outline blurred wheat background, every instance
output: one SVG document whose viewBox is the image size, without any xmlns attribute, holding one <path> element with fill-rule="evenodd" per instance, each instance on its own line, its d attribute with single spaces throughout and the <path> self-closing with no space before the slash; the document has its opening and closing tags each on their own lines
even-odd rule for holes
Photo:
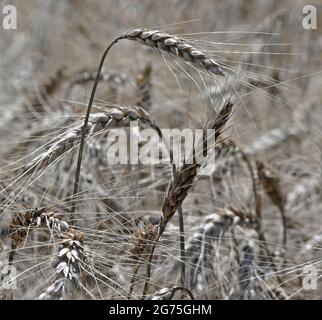
<svg viewBox="0 0 322 320">
<path fill-rule="evenodd" d="M 243 1 L 225 0 L 184 1 L 112 0 L 11 0 L 17 9 L 17 30 L 0 30 L 0 239 L 1 299 L 140 299 L 242 299 L 322 299 L 322 225 L 321 204 L 322 90 L 321 62 L 322 56 L 322 2 L 317 0 L 309 2 L 317 8 L 317 29 L 306 30 L 302 25 L 304 1 L 252 0 Z M 110 128 L 105 119 L 111 119 L 113 125 L 125 125 L 135 117 L 142 126 L 155 128 L 202 128 L 211 121 L 221 135 L 210 143 L 216 156 L 216 168 L 210 176 L 197 178 L 194 166 L 173 169 L 171 165 L 111 165 L 107 160 L 106 137 Z M 208 74 L 173 56 L 154 50 L 135 41 L 122 40 L 111 49 L 104 64 L 96 94 L 85 143 L 75 213 L 72 212 L 72 198 L 80 137 L 87 106 L 101 56 L 109 43 L 122 34 L 137 27 L 158 30 L 183 39 L 219 64 L 226 75 Z M 316 288 L 305 287 L 303 281 L 312 274 L 317 278 Z M 180 215 L 183 215 L 185 250 L 180 239 Z M 0 1 L 1 7 L 10 2 Z"/>
</svg>

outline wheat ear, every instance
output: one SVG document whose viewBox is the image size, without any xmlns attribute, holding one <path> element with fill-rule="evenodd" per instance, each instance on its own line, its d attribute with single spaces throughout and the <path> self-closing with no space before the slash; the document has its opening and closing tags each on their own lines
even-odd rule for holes
<svg viewBox="0 0 322 320">
<path fill-rule="evenodd" d="M 227 207 L 215 213 L 209 215 L 204 218 L 198 229 L 188 241 L 187 244 L 187 256 L 189 260 L 189 288 L 193 288 L 196 286 L 198 278 L 197 277 L 201 270 L 200 264 L 205 256 L 206 258 L 213 242 L 218 240 L 221 234 L 223 234 L 236 225 L 245 226 L 252 226 L 255 222 L 254 217 L 247 211 L 231 207 Z"/>
<path fill-rule="evenodd" d="M 42 226 L 47 228 L 50 232 L 56 232 L 60 233 L 69 230 L 69 224 L 64 220 L 64 216 L 62 213 L 48 212 L 47 213 L 45 208 L 42 209 L 37 209 L 29 211 L 23 214 L 15 214 L 11 222 L 9 230 L 9 234 L 11 238 L 11 248 L 9 258 L 9 265 L 11 265 L 13 261 L 14 255 L 17 248 L 25 239 L 29 232 L 30 228 L 37 228 Z"/>
<path fill-rule="evenodd" d="M 55 272 L 56 276 L 54 281 L 39 297 L 39 299 L 58 298 L 62 298 L 67 293 L 69 284 L 81 284 L 80 279 L 86 266 L 91 262 L 88 256 L 88 250 L 85 244 L 85 237 L 83 233 L 71 228 L 68 223 L 64 220 L 64 216 L 62 213 L 48 212 L 44 209 L 28 211 L 24 214 L 17 214 L 13 219 L 10 227 L 11 243 L 11 249 L 9 259 L 9 265 L 12 265 L 14 254 L 18 245 L 22 243 L 27 235 L 30 228 L 46 227 L 51 232 L 56 232 L 58 237 L 61 241 L 58 248 L 58 252 L 54 264 Z M 81 285 L 82 289 L 85 286 Z"/>
<path fill-rule="evenodd" d="M 160 136 L 161 134 L 160 130 L 155 122 L 150 117 L 148 113 L 142 108 L 135 106 L 127 106 L 123 107 L 119 106 L 115 106 L 115 107 L 105 112 L 96 113 L 91 115 L 86 129 L 86 136 L 92 136 L 95 134 L 119 125 L 128 125 L 130 121 L 138 120 L 140 123 L 148 125 L 157 131 Z M 83 122 L 78 122 L 72 129 L 63 133 L 58 140 L 51 145 L 47 151 L 39 155 L 23 168 L 22 172 L 32 173 L 35 168 L 39 169 L 47 166 L 66 153 L 80 143 L 80 135 L 83 129 Z"/>
<path fill-rule="evenodd" d="M 202 167 L 200 163 L 194 163 L 190 164 L 184 164 L 177 172 L 172 181 L 170 185 L 166 196 L 163 204 L 161 221 L 160 228 L 160 234 L 162 233 L 166 225 L 170 220 L 178 208 L 182 203 L 191 189 L 193 185 L 193 181 L 197 173 L 198 168 Z M 233 105 L 229 100 L 220 111 L 217 115 L 215 119 L 207 125 L 207 128 L 215 130 L 215 142 L 217 141 L 223 130 L 232 112 Z"/>
<path fill-rule="evenodd" d="M 179 206 L 181 206 L 183 202 L 192 188 L 195 177 L 196 177 L 198 168 L 200 168 L 202 164 L 193 162 L 195 163 L 189 164 L 184 164 L 176 173 L 170 184 L 166 195 L 164 201 L 162 209 L 162 213 L 159 225 L 159 232 L 151 249 L 149 258 L 149 262 L 147 266 L 146 279 L 143 291 L 143 296 L 145 296 L 147 292 L 151 273 L 151 264 L 155 247 L 159 239 L 162 235 L 168 223 L 174 215 Z M 233 105 L 229 100 L 219 111 L 214 120 L 207 124 L 205 128 L 214 129 L 215 131 L 215 142 L 217 141 L 225 126 L 233 110 Z M 206 141 L 202 141 L 203 144 Z"/>
<path fill-rule="evenodd" d="M 53 264 L 56 276 L 54 281 L 44 292 L 40 294 L 39 299 L 51 299 L 56 298 L 63 299 L 71 290 L 70 286 L 79 286 L 87 291 L 85 287 L 82 283 L 82 278 L 84 274 L 89 274 L 84 270 L 91 260 L 88 257 L 88 250 L 85 241 L 85 237 L 84 233 L 78 231 L 70 228 L 68 231 L 60 234 L 61 241 L 59 245 L 57 254 Z"/>
<path fill-rule="evenodd" d="M 281 215 L 283 226 L 283 244 L 286 245 L 287 239 L 286 228 L 287 230 L 287 223 L 285 211 L 285 205 L 286 199 L 283 192 L 281 184 L 280 177 L 269 168 L 263 162 L 257 161 L 256 163 L 257 167 L 258 177 L 266 193 L 272 202 L 279 210 Z"/>
</svg>

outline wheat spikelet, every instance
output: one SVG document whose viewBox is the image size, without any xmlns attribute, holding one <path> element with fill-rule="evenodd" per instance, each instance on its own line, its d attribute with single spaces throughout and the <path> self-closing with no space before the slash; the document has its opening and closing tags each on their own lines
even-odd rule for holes
<svg viewBox="0 0 322 320">
<path fill-rule="evenodd" d="M 175 213 L 177 209 L 183 202 L 186 197 L 192 188 L 194 179 L 197 173 L 197 169 L 201 166 L 198 164 L 185 164 L 176 175 L 173 180 L 166 195 L 162 209 L 162 215 L 160 229 L 160 233 L 164 230 L 166 225 L 170 220 Z"/>
<path fill-rule="evenodd" d="M 155 30 L 140 28 L 128 32 L 121 36 L 120 39 L 126 39 L 138 41 L 143 44 L 150 47 L 169 53 L 175 56 L 179 57 L 197 68 L 204 70 L 212 74 L 219 75 L 223 76 L 224 74 L 221 68 L 218 63 L 214 60 L 209 58 L 206 54 L 189 44 L 186 40 L 180 39 L 174 36 Z"/>
<path fill-rule="evenodd" d="M 128 125 L 132 121 L 136 120 L 151 127 L 157 131 L 159 135 L 161 135 L 160 130 L 156 124 L 145 110 L 139 107 L 133 106 L 129 106 L 123 107 L 117 106 L 107 111 L 93 114 L 89 117 L 89 122 L 86 127 L 86 132 L 87 136 L 92 136 L 96 133 L 109 129 L 115 126 L 124 125 Z M 22 169 L 22 173 L 26 172 L 31 173 L 36 168 L 42 168 L 47 166 L 80 143 L 80 136 L 83 129 L 83 123 L 81 120 L 73 129 L 69 130 L 61 135 L 60 139 L 51 145 L 49 149 L 44 153 L 38 156 Z"/>
<path fill-rule="evenodd" d="M 192 300 L 194 300 L 194 298 L 191 292 L 191 291 L 184 287 L 176 286 L 175 286 L 171 288 L 163 288 L 156 292 L 151 296 L 150 300 L 159 300 L 161 301 L 172 300 L 172 299 L 177 291 L 182 291 L 186 293 L 190 298 Z"/>
</svg>

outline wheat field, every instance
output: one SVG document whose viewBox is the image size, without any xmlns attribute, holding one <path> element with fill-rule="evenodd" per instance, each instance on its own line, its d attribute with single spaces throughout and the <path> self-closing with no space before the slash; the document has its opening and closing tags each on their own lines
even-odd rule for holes
<svg viewBox="0 0 322 320">
<path fill-rule="evenodd" d="M 0 299 L 123 299 L 167 300 L 176 299 L 273 300 L 322 298 L 322 174 L 322 69 L 322 2 L 313 0 L 309 4 L 317 10 L 317 28 L 305 29 L 303 8 L 307 3 L 303 1 L 253 0 L 156 1 L 148 0 L 63 0 L 13 0 L 9 2 L 16 8 L 17 28 L 13 30 L 0 29 Z M 201 132 L 201 139 L 185 138 L 185 147 L 190 148 L 190 155 L 177 164 L 172 145 L 161 144 L 169 157 L 161 164 L 159 153 L 151 155 L 146 150 L 148 139 L 139 141 L 136 152 L 144 153 L 152 162 L 129 161 L 133 122 L 137 124 L 136 139 L 140 139 L 147 132 L 162 141 L 169 130 Z M 125 163 L 112 163 L 112 134 L 122 131 Z M 0 1 L 1 12 L 7 1 Z M 210 158 L 196 160 L 202 154 Z"/>
</svg>

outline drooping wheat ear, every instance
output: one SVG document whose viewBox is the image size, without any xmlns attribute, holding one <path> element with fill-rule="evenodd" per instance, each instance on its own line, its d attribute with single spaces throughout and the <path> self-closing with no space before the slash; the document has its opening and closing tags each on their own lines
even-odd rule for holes
<svg viewBox="0 0 322 320">
<path fill-rule="evenodd" d="M 164 300 L 162 301 L 168 300 L 172 300 L 172 299 L 177 291 L 181 291 L 186 293 L 192 301 L 194 299 L 193 295 L 190 290 L 184 287 L 179 286 L 175 286 L 171 288 L 163 288 L 156 292 L 151 296 L 150 300 Z"/>
<path fill-rule="evenodd" d="M 29 111 L 42 112 L 44 103 L 45 102 L 47 101 L 49 96 L 53 95 L 57 88 L 61 85 L 62 81 L 65 77 L 64 73 L 60 70 L 57 70 L 56 73 L 49 78 L 45 80 L 45 82 L 40 85 L 39 91 L 33 92 L 26 97 L 27 101 L 25 105 L 24 103 L 24 109 L 26 109 Z"/>
<path fill-rule="evenodd" d="M 302 127 L 298 126 L 293 126 L 288 128 L 275 128 L 267 132 L 260 136 L 255 140 L 250 143 L 244 150 L 246 154 L 252 155 L 267 152 L 275 148 L 283 143 L 287 143 L 291 140 L 298 140 L 305 135 L 306 131 Z"/>
<path fill-rule="evenodd" d="M 123 125 L 128 125 L 132 121 L 136 120 L 143 124 L 148 125 L 157 131 L 160 136 L 161 132 L 154 120 L 152 120 L 147 112 L 142 108 L 135 106 L 115 106 L 115 107 L 105 112 L 96 113 L 91 115 L 87 126 L 86 127 L 86 136 L 92 136 L 96 133 L 102 132 L 116 126 Z M 80 135 L 83 129 L 83 121 L 80 121 L 71 129 L 61 134 L 59 139 L 51 145 L 47 151 L 39 155 L 23 168 L 22 173 L 29 172 L 27 173 L 32 173 L 34 169 L 38 169 L 46 167 L 58 158 L 60 157 L 79 144 L 80 140 Z"/>
<path fill-rule="evenodd" d="M 39 93 L 43 96 L 45 100 L 46 100 L 48 96 L 52 95 L 59 86 L 61 85 L 62 81 L 65 77 L 64 72 L 63 74 L 62 70 L 57 70 L 55 74 L 53 74 L 50 78 L 46 79 L 44 83 L 42 83 L 39 89 L 40 92 L 32 93 L 28 98 L 30 103 L 35 109 L 35 111 L 40 111 L 39 108 L 42 104 L 39 98 Z"/>
<path fill-rule="evenodd" d="M 87 273 L 86 269 L 91 260 L 88 257 L 88 249 L 85 243 L 85 238 L 84 233 L 78 231 L 70 228 L 68 232 L 64 232 L 60 234 L 61 241 L 58 248 L 58 253 L 53 265 L 54 267 L 56 276 L 54 281 L 46 290 L 46 291 L 40 294 L 39 299 L 60 299 L 67 298 L 77 286 L 86 291 L 85 286 L 83 283 L 83 276 Z"/>
<path fill-rule="evenodd" d="M 95 80 L 96 76 L 96 72 L 95 72 L 88 70 L 83 70 L 76 72 L 71 78 L 65 90 L 66 94 L 64 95 L 68 96 L 72 89 L 77 85 L 83 85 L 87 83 Z M 111 74 L 107 72 L 102 72 L 99 78 L 100 81 L 107 82 L 111 87 L 114 90 L 125 85 L 127 81 L 127 78 L 121 75 L 115 74 Z"/>
<path fill-rule="evenodd" d="M 287 240 L 286 227 L 287 229 L 286 223 L 287 225 L 285 210 L 285 205 L 286 199 L 283 192 L 281 184 L 280 177 L 269 168 L 262 162 L 258 161 L 256 162 L 258 177 L 266 193 L 275 206 L 279 209 L 281 215 L 283 226 L 283 242 L 285 245 Z"/>
<path fill-rule="evenodd" d="M 232 227 L 237 225 L 244 226 L 251 226 L 256 222 L 255 218 L 247 211 L 231 207 L 229 208 L 225 208 L 216 213 L 211 214 L 205 217 L 198 229 L 191 238 L 188 239 L 186 250 L 186 254 L 189 268 L 188 269 L 189 288 L 194 288 L 197 284 L 197 282 L 201 273 L 201 265 L 208 256 L 214 242 L 215 242 Z"/>
<path fill-rule="evenodd" d="M 11 248 L 9 258 L 9 265 L 11 265 L 13 261 L 14 255 L 17 248 L 25 239 L 29 232 L 31 228 L 46 227 L 49 231 L 58 233 L 68 231 L 69 227 L 68 223 L 63 219 L 64 215 L 61 213 L 50 212 L 46 212 L 46 209 L 35 209 L 27 212 L 23 214 L 16 214 L 13 218 L 9 230 L 9 234 L 11 238 Z"/>
<path fill-rule="evenodd" d="M 243 258 L 238 272 L 238 277 L 239 283 L 240 295 L 244 300 L 273 299 L 285 299 L 287 296 L 284 290 L 281 286 L 284 282 L 282 279 L 282 282 L 274 271 L 270 276 L 265 276 L 267 265 L 263 260 L 267 256 L 263 256 L 260 252 L 256 253 L 256 246 L 254 240 L 248 240 L 246 245 L 243 246 L 242 250 L 243 254 Z M 262 265 L 257 263 L 255 258 L 261 260 Z"/>
<path fill-rule="evenodd" d="M 75 202 L 75 198 L 78 191 L 80 172 L 81 171 L 82 155 L 86 136 L 87 126 L 100 76 L 106 57 L 112 47 L 119 41 L 123 39 L 136 40 L 146 45 L 159 50 L 170 53 L 181 58 L 197 68 L 216 75 L 224 75 L 224 74 L 221 68 L 214 60 L 209 58 L 206 54 L 193 47 L 184 40 L 161 32 L 140 28 L 142 29 L 136 29 L 126 33 L 115 39 L 108 45 L 104 52 L 100 61 L 90 97 L 84 121 L 79 150 L 75 175 L 73 195 L 73 200 L 71 212 L 75 212 L 76 207 Z"/>
<path fill-rule="evenodd" d="M 4 117 L 3 115 L 0 119 L 0 129 L 2 129 L 10 123 L 14 125 L 17 123 L 21 124 L 21 116 L 28 112 L 28 117 L 33 118 L 35 114 L 40 113 L 44 111 L 44 106 L 48 100 L 48 98 L 52 96 L 59 87 L 66 76 L 59 70 L 57 72 L 47 79 L 46 79 L 39 84 L 39 89 L 35 90 L 31 87 L 24 90 L 24 98 L 22 102 L 18 105 L 15 104 L 13 108 L 8 108 L 8 114 Z"/>
<path fill-rule="evenodd" d="M 151 81 L 151 75 L 152 67 L 151 63 L 148 63 L 145 67 L 142 72 L 139 73 L 136 79 L 137 91 L 139 92 L 137 92 L 139 99 L 137 103 L 139 106 L 147 110 L 150 110 L 152 105 L 151 98 L 151 90 L 152 86 Z"/>
<path fill-rule="evenodd" d="M 85 237 L 83 233 L 71 228 L 68 223 L 64 220 L 64 216 L 62 213 L 46 212 L 46 209 L 28 211 L 24 214 L 17 214 L 13 219 L 10 228 L 10 233 L 12 240 L 9 260 L 9 264 L 12 264 L 15 251 L 19 244 L 23 242 L 28 233 L 31 228 L 44 227 L 51 232 L 55 232 L 61 241 L 58 249 L 58 253 L 54 262 L 54 266 L 56 275 L 54 282 L 48 287 L 46 291 L 39 296 L 40 299 L 57 298 L 63 298 L 69 289 L 69 284 L 73 285 L 78 284 L 83 288 L 85 287 L 80 283 L 82 275 L 85 269 L 85 265 L 89 265 L 90 261 L 87 248 L 84 241 Z"/>
<path fill-rule="evenodd" d="M 96 76 L 96 72 L 91 71 L 87 70 L 83 70 L 78 72 L 72 77 L 72 78 L 69 84 L 70 85 L 84 84 L 85 83 L 90 81 L 94 81 Z M 100 79 L 101 81 L 105 81 L 113 83 L 116 85 L 124 85 L 126 81 L 126 78 L 121 75 L 115 74 L 111 74 L 107 72 L 102 72 L 101 76 L 100 74 Z"/>
<path fill-rule="evenodd" d="M 156 30 L 144 29 L 143 27 L 138 29 L 132 30 L 124 34 L 121 38 L 123 38 L 138 41 L 143 44 L 150 47 L 169 53 L 182 59 L 199 69 L 201 69 L 213 74 L 220 75 L 225 75 L 218 63 L 214 60 L 210 58 L 204 53 L 198 49 L 188 43 L 188 41 Z"/>
</svg>

